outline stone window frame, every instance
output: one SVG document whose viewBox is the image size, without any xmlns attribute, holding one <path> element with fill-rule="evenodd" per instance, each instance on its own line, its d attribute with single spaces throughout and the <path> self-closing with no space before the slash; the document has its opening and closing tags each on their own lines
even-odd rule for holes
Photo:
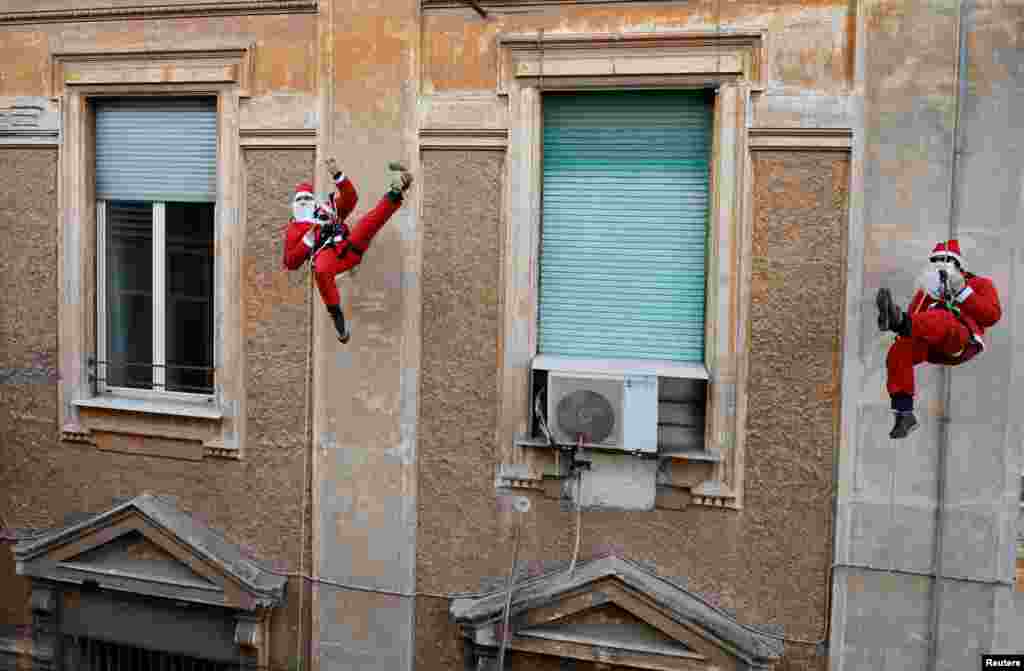
<svg viewBox="0 0 1024 671">
<path fill-rule="evenodd" d="M 705 319 L 705 364 L 709 376 L 704 447 L 719 456 L 710 478 L 690 489 L 692 504 L 742 508 L 745 432 L 752 213 L 747 133 L 751 120 L 750 92 L 763 91 L 768 71 L 767 30 L 748 32 L 671 32 L 620 34 L 499 34 L 498 93 L 508 99 L 509 154 L 505 195 L 504 310 L 503 354 L 499 363 L 500 411 L 498 444 L 512 446 L 512 463 L 534 464 L 531 447 L 518 440 L 529 432 L 529 374 L 537 350 L 537 285 L 540 218 L 542 91 L 569 90 L 684 88 L 714 88 L 716 92 L 713 122 L 712 172 Z"/>
<path fill-rule="evenodd" d="M 239 177 L 242 147 L 238 131 L 240 99 L 249 97 L 253 65 L 253 45 L 216 49 L 146 50 L 53 53 L 51 60 L 51 96 L 61 103 L 62 125 L 58 174 L 58 198 L 60 211 L 58 344 L 60 352 L 59 417 L 62 440 L 102 445 L 97 434 L 127 433 L 189 441 L 202 447 L 203 455 L 239 458 L 244 444 L 245 414 L 242 250 L 244 246 L 242 181 Z M 217 98 L 218 133 L 214 279 L 214 393 L 207 403 L 192 403 L 173 400 L 118 399 L 96 395 L 89 362 L 96 357 L 96 269 L 95 128 L 91 101 L 98 97 L 125 96 L 209 96 Z"/>
</svg>

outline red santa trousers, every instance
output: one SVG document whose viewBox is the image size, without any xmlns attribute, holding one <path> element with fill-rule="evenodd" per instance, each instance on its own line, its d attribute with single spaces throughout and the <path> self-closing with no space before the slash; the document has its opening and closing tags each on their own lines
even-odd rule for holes
<svg viewBox="0 0 1024 671">
<path fill-rule="evenodd" d="M 958 365 L 972 359 L 982 348 L 971 340 L 968 328 L 958 320 L 954 314 L 944 309 L 930 309 L 911 315 L 911 337 L 898 337 L 888 351 L 887 360 L 887 389 L 890 395 L 903 394 L 913 396 L 915 391 L 914 366 L 924 362 L 947 365 Z"/>
<path fill-rule="evenodd" d="M 318 252 L 314 262 L 314 276 L 324 304 L 328 306 L 340 305 L 340 297 L 335 281 L 335 276 L 358 265 L 362 259 L 360 252 L 364 252 L 368 249 L 373 238 L 394 213 L 400 208 L 402 201 L 394 202 L 387 196 L 383 196 L 375 207 L 362 217 L 351 229 L 347 240 L 338 244 L 336 248 L 323 248 Z M 347 249 L 348 245 L 355 249 Z"/>
</svg>

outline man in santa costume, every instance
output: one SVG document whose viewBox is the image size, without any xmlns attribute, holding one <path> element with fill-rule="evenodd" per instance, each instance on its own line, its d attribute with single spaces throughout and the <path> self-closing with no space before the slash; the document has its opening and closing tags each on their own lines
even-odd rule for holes
<svg viewBox="0 0 1024 671">
<path fill-rule="evenodd" d="M 345 319 L 334 277 L 359 265 L 374 236 L 400 207 L 413 179 L 411 173 L 400 164 L 394 162 L 388 166 L 399 174 L 392 180 L 389 189 L 373 209 L 362 217 L 351 229 L 344 222 L 358 202 L 358 195 L 350 179 L 339 170 L 335 159 L 329 158 L 324 163 L 336 186 L 336 191 L 325 200 L 319 201 L 314 197 L 312 184 L 305 182 L 298 184 L 293 200 L 293 216 L 286 229 L 283 266 L 291 271 L 297 269 L 308 259 L 312 259 L 314 277 L 322 299 L 335 326 L 340 343 L 348 343 L 352 331 Z"/>
<path fill-rule="evenodd" d="M 887 388 L 896 417 L 890 438 L 902 439 L 919 426 L 912 409 L 915 388 L 914 366 L 924 362 L 954 366 L 967 362 L 984 350 L 982 338 L 986 329 L 995 325 L 1001 317 L 1001 308 L 997 290 L 990 279 L 966 271 L 957 240 L 937 243 L 930 256 L 930 265 L 919 278 L 920 287 L 915 293 L 907 311 L 902 313 L 894 303 L 889 289 L 881 288 L 876 296 L 879 330 L 895 332 L 898 336 L 887 353 Z"/>
</svg>

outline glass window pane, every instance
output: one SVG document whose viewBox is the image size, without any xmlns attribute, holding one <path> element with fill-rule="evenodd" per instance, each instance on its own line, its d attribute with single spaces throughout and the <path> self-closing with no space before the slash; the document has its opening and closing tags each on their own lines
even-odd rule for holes
<svg viewBox="0 0 1024 671">
<path fill-rule="evenodd" d="M 153 307 L 152 284 L 152 255 L 153 233 L 152 204 L 143 202 L 108 201 L 106 215 L 106 258 L 107 268 L 106 291 L 107 331 L 107 385 L 121 387 L 152 388 L 152 314 Z"/>
<path fill-rule="evenodd" d="M 214 203 L 167 203 L 165 207 L 166 237 L 166 330 L 165 334 L 166 386 L 167 390 L 197 393 L 213 393 L 213 327 Z"/>
</svg>

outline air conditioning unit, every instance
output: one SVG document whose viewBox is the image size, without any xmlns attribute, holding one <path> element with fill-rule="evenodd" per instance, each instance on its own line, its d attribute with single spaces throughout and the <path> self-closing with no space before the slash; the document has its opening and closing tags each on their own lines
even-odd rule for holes
<svg viewBox="0 0 1024 671">
<path fill-rule="evenodd" d="M 653 375 L 575 373 L 563 371 L 549 371 L 547 386 L 547 425 L 555 441 L 562 444 L 578 444 L 581 436 L 585 447 L 651 453 L 657 452 L 658 393 L 657 376 Z"/>
</svg>

